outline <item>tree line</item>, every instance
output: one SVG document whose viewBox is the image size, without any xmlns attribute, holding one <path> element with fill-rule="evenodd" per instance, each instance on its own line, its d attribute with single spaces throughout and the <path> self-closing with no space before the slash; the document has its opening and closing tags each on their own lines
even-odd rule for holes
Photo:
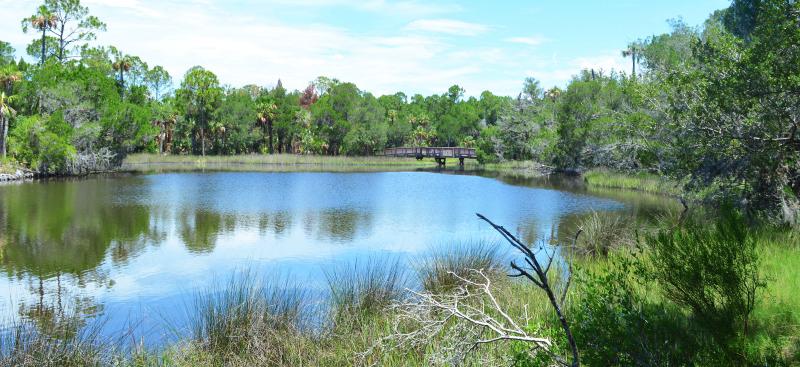
<svg viewBox="0 0 800 367">
<path fill-rule="evenodd" d="M 8 43 L 0 42 L 0 149 L 5 157 L 44 173 L 78 173 L 92 170 L 100 163 L 112 166 L 130 152 L 210 155 L 290 153 L 336 155 L 372 155 L 390 146 L 475 146 L 482 164 L 512 160 L 533 160 L 558 170 L 571 171 L 599 167 L 672 176 L 710 200 L 733 199 L 752 210 L 769 210 L 795 222 L 800 184 L 797 131 L 800 82 L 798 3 L 786 0 L 734 0 L 729 7 L 715 12 L 700 26 L 690 26 L 679 20 L 671 20 L 672 31 L 634 41 L 620 52 L 631 60 L 631 71 L 581 70 L 562 88 L 543 88 L 535 78 L 526 78 L 517 97 L 499 96 L 485 90 L 477 97 L 465 97 L 465 90 L 456 84 L 441 94 L 409 96 L 403 93 L 376 96 L 350 83 L 327 77 L 319 77 L 302 90 L 286 90 L 279 79 L 274 87 L 223 85 L 212 71 L 199 66 L 191 67 L 174 88 L 171 74 L 113 46 L 92 46 L 89 42 L 108 27 L 77 0 L 47 0 L 21 23 L 23 31 L 34 37 L 26 50 L 36 64 L 19 59 Z"/>
</svg>

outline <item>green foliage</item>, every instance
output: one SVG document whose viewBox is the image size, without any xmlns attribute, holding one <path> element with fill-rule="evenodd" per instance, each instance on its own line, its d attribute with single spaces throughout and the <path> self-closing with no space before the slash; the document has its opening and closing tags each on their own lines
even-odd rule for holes
<svg viewBox="0 0 800 367">
<path fill-rule="evenodd" d="M 180 89 L 176 90 L 176 97 L 180 111 L 186 121 L 190 121 L 189 137 L 193 151 L 205 155 L 206 149 L 206 141 L 213 115 L 219 107 L 223 95 L 223 91 L 215 74 L 196 65 L 186 73 Z"/>
<path fill-rule="evenodd" d="M 416 268 L 417 276 L 421 281 L 424 290 L 434 293 L 444 293 L 451 292 L 461 285 L 458 278 L 471 280 L 477 282 L 481 281 L 473 270 L 481 269 L 486 276 L 498 279 L 505 276 L 505 269 L 499 245 L 491 242 L 481 242 L 479 243 L 470 243 L 436 248 L 431 253 L 424 257 Z"/>
<path fill-rule="evenodd" d="M 676 135 L 676 174 L 692 176 L 691 188 L 698 190 L 710 186 L 716 187 L 719 197 L 735 200 L 746 198 L 748 209 L 771 212 L 790 222 L 797 221 L 798 203 L 797 198 L 800 193 L 800 172 L 796 163 L 800 157 L 800 145 L 796 144 L 797 114 L 800 98 L 796 92 L 800 86 L 800 53 L 790 52 L 800 40 L 800 21 L 797 17 L 785 15 L 800 12 L 800 3 L 773 0 L 756 2 L 735 2 L 731 12 L 738 13 L 737 6 L 756 7 L 758 14 L 753 25 L 742 26 L 751 30 L 745 38 L 736 38 L 737 28 L 731 33 L 723 25 L 713 22 L 708 25 L 701 39 L 694 44 L 694 51 L 700 67 L 689 70 L 678 70 L 672 76 L 676 89 L 676 96 L 670 106 L 670 115 Z"/>
<path fill-rule="evenodd" d="M 500 135 L 499 130 L 496 126 L 489 126 L 481 132 L 480 136 L 477 142 L 476 152 L 479 163 L 483 164 L 499 162 L 503 157 L 503 147 L 499 135 Z"/>
<path fill-rule="evenodd" d="M 682 365 L 688 360 L 701 360 L 703 335 L 697 335 L 680 310 L 673 306 L 654 302 L 645 290 L 649 286 L 646 279 L 638 271 L 639 259 L 625 255 L 614 255 L 608 260 L 610 265 L 601 269 L 579 271 L 576 283 L 579 288 L 577 292 L 583 296 L 572 310 L 575 336 L 580 346 L 583 363 L 592 366 L 660 366 Z"/>
<path fill-rule="evenodd" d="M 0 66 L 3 66 L 14 63 L 14 55 L 15 51 L 13 47 L 7 42 L 0 40 Z"/>
<path fill-rule="evenodd" d="M 656 77 L 671 70 L 675 70 L 681 67 L 687 67 L 694 60 L 692 47 L 698 36 L 697 31 L 679 19 L 669 20 L 672 32 L 650 37 L 641 47 L 641 63 L 651 72 L 646 76 L 651 77 Z"/>
<path fill-rule="evenodd" d="M 10 141 L 11 153 L 18 161 L 43 173 L 60 173 L 64 172 L 69 162 L 75 155 L 75 149 L 69 142 L 69 135 L 64 135 L 65 132 L 69 132 L 69 127 L 60 116 L 55 116 L 46 120 L 36 116 L 20 118 L 10 133 Z"/>
<path fill-rule="evenodd" d="M 757 297 L 766 284 L 760 272 L 760 260 L 757 240 L 749 231 L 743 216 L 728 206 L 721 209 L 716 222 L 712 225 L 690 219 L 678 228 L 666 229 L 648 239 L 652 260 L 652 275 L 663 288 L 665 296 L 677 304 L 691 311 L 698 323 L 704 327 L 716 337 L 724 340 L 735 336 L 737 332 L 748 332 L 750 316 L 756 305 Z"/>
</svg>

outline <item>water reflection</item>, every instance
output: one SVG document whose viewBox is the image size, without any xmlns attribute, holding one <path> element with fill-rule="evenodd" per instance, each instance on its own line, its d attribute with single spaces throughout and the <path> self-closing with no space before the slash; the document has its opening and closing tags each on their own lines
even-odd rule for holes
<svg viewBox="0 0 800 367">
<path fill-rule="evenodd" d="M 0 320 L 9 315 L 37 320 L 42 329 L 54 326 L 59 314 L 75 314 L 84 319 L 98 314 L 125 319 L 141 308 L 167 317 L 196 290 L 210 285 L 215 278 L 248 266 L 274 270 L 288 270 L 313 288 L 322 263 L 389 254 L 411 257 L 435 245 L 458 242 L 495 241 L 498 235 L 474 218 L 477 211 L 514 230 L 527 242 L 558 242 L 565 234 L 571 236 L 577 219 L 594 210 L 622 210 L 625 206 L 618 201 L 587 194 L 585 188 L 565 182 L 540 181 L 507 176 L 491 178 L 461 173 L 456 175 L 422 172 L 366 173 L 193 173 L 96 177 L 84 180 L 58 181 L 0 186 L 0 265 L 7 276 L 0 278 L 0 287 L 10 295 L 0 300 Z M 629 211 L 649 212 L 659 206 L 654 203 L 641 204 L 624 198 Z"/>
</svg>

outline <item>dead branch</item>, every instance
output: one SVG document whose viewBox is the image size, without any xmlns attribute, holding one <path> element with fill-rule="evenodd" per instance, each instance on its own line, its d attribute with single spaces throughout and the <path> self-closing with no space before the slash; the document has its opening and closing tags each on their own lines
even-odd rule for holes
<svg viewBox="0 0 800 367">
<path fill-rule="evenodd" d="M 511 268 L 517 272 L 516 274 L 511 274 L 512 277 L 525 277 L 545 292 L 560 322 L 562 328 L 567 338 L 572 354 L 572 364 L 567 364 L 562 360 L 557 360 L 558 362 L 568 366 L 576 367 L 580 367 L 580 360 L 577 346 L 562 308 L 563 306 L 556 298 L 548 273 L 554 259 L 555 251 L 549 254 L 545 251 L 547 258 L 546 262 L 543 267 L 535 253 L 525 244 L 518 239 L 505 228 L 494 223 L 481 214 L 477 214 L 478 217 L 489 224 L 508 241 L 511 245 L 522 253 L 525 261 L 529 267 L 527 268 L 520 266 L 515 262 L 511 261 Z"/>
<path fill-rule="evenodd" d="M 408 290 L 411 297 L 394 305 L 391 309 L 396 315 L 392 333 L 384 338 L 362 355 L 362 359 L 375 352 L 378 347 L 387 347 L 391 349 L 408 348 L 424 348 L 437 340 L 443 341 L 434 357 L 444 364 L 458 365 L 479 346 L 501 342 L 517 341 L 531 344 L 531 353 L 541 352 L 557 358 L 550 350 L 552 344 L 550 339 L 531 335 L 524 328 L 527 324 L 527 318 L 522 325 L 512 318 L 502 307 L 493 293 L 491 279 L 481 270 L 470 269 L 477 280 L 472 280 L 452 272 L 447 272 L 457 279 L 460 285 L 455 291 L 445 294 Z"/>
</svg>

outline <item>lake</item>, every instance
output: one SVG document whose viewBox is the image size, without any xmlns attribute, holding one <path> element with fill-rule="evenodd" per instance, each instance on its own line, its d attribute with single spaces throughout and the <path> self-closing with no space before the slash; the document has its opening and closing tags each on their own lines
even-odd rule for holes
<svg viewBox="0 0 800 367">
<path fill-rule="evenodd" d="M 0 186 L 0 263 L 4 274 L 0 278 L 0 317 L 7 325 L 26 317 L 45 324 L 53 314 L 70 311 L 88 320 L 103 319 L 106 330 L 124 329 L 134 324 L 145 334 L 164 335 L 166 319 L 172 329 L 180 329 L 181 321 L 196 294 L 245 269 L 287 277 L 314 292 L 325 292 L 323 268 L 339 263 L 394 257 L 408 262 L 439 246 L 457 243 L 498 242 L 499 236 L 474 214 L 480 212 L 530 242 L 552 243 L 574 234 L 576 218 L 594 211 L 640 210 L 657 206 L 610 195 L 596 195 L 558 181 L 433 172 L 324 173 L 200 172 L 97 176 L 79 180 L 50 181 Z"/>
</svg>

